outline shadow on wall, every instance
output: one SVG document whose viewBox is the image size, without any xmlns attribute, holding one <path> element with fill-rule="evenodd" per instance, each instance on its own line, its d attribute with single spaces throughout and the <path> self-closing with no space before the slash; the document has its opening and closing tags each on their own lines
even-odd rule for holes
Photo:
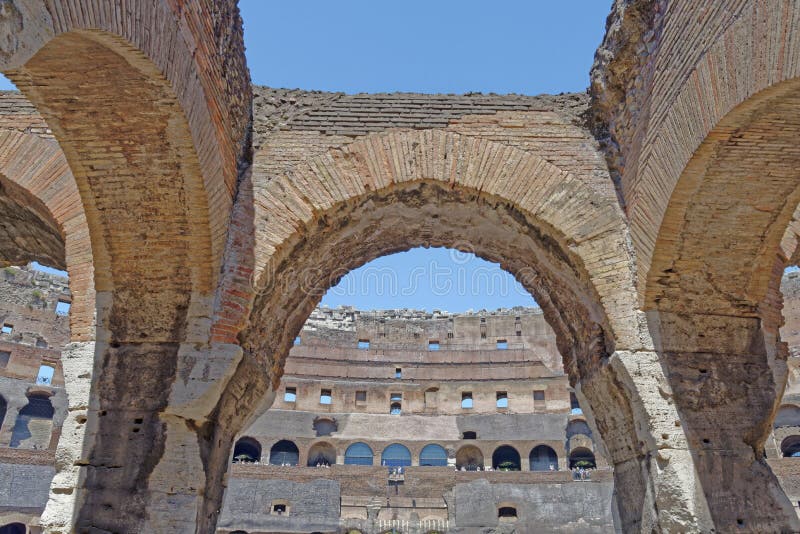
<svg viewBox="0 0 800 534">
<path fill-rule="evenodd" d="M 28 404 L 20 410 L 13 429 L 10 447 L 15 448 L 47 449 L 50 443 L 54 410 L 49 396 L 42 394 L 31 394 L 28 399 Z"/>
</svg>

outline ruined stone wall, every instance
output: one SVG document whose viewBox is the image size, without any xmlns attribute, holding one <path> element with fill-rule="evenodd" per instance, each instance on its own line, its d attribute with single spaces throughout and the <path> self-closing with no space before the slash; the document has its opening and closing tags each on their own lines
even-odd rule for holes
<svg viewBox="0 0 800 534">
<path fill-rule="evenodd" d="M 265 480 L 264 479 L 232 479 L 226 494 L 224 510 L 218 524 L 221 532 L 229 532 L 234 530 L 280 532 L 329 532 L 338 531 L 340 502 L 340 483 L 332 480 L 318 479 L 303 483 L 278 478 Z M 287 511 L 280 515 L 273 512 L 273 503 L 287 503 Z"/>
<path fill-rule="evenodd" d="M 588 482 L 559 485 L 529 485 L 491 484 L 485 480 L 478 480 L 468 484 L 456 485 L 454 489 L 455 526 L 454 533 L 467 532 L 472 528 L 503 527 L 503 521 L 498 518 L 498 509 L 505 506 L 516 508 L 517 519 L 510 525 L 514 532 L 561 532 L 580 533 L 609 532 L 615 530 L 612 506 L 613 483 Z"/>
</svg>

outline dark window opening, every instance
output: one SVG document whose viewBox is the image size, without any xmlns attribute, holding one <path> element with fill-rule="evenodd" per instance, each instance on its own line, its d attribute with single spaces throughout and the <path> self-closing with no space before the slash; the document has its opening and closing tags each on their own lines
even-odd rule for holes
<svg viewBox="0 0 800 534">
<path fill-rule="evenodd" d="M 545 399 L 545 391 L 543 390 L 535 390 L 533 393 L 534 401 L 544 401 Z"/>
<path fill-rule="evenodd" d="M 0 351 L 0 367 L 6 367 L 10 359 L 11 353 L 8 351 Z"/>
<path fill-rule="evenodd" d="M 472 440 L 477 439 L 477 433 L 474 431 L 466 431 L 462 433 L 462 439 L 467 440 Z"/>
<path fill-rule="evenodd" d="M 276 504 L 274 505 L 273 506 L 273 510 L 276 514 L 281 515 L 285 513 L 286 511 L 286 505 L 282 504 Z"/>
<path fill-rule="evenodd" d="M 392 402 L 390 406 L 390 414 L 393 415 L 401 415 L 402 410 L 402 406 L 400 402 Z"/>
<path fill-rule="evenodd" d="M 402 369 L 400 368 L 395 368 L 395 379 L 401 379 L 402 377 Z"/>
<path fill-rule="evenodd" d="M 10 523 L 0 527 L 0 534 L 26 534 L 28 528 L 24 524 L 20 523 Z"/>
<path fill-rule="evenodd" d="M 595 455 L 588 449 L 581 447 L 570 452 L 569 459 L 569 468 L 572 469 L 576 468 L 591 469 L 596 468 L 596 462 Z"/>
<path fill-rule="evenodd" d="M 299 457 L 299 449 L 294 443 L 288 440 L 281 440 L 272 446 L 270 453 L 270 459 L 269 463 L 272 465 L 289 466 L 294 466 L 298 465 Z"/>
<path fill-rule="evenodd" d="M 261 445 L 257 440 L 247 437 L 243 437 L 238 440 L 235 445 L 233 455 L 233 463 L 250 463 L 259 462 L 261 458 Z"/>
<path fill-rule="evenodd" d="M 508 520 L 517 519 L 517 512 L 516 508 L 512 507 L 501 507 L 498 511 L 498 519 L 504 519 Z"/>
<path fill-rule="evenodd" d="M 529 456 L 530 468 L 531 471 L 553 471 L 558 470 L 558 458 L 556 452 L 550 447 L 543 445 L 539 445 L 532 450 Z"/>
<path fill-rule="evenodd" d="M 492 463 L 493 469 L 500 471 L 520 471 L 520 456 L 517 450 L 513 447 L 509 445 L 504 445 L 497 448 L 494 452 L 492 458 Z"/>
<path fill-rule="evenodd" d="M 784 457 L 800 457 L 800 435 L 793 435 L 795 436 L 790 436 L 784 439 L 781 445 L 781 450 Z"/>
<path fill-rule="evenodd" d="M 356 391 L 355 396 L 355 401 L 358 403 L 362 403 L 366 402 L 367 398 L 367 392 L 365 391 Z"/>
</svg>

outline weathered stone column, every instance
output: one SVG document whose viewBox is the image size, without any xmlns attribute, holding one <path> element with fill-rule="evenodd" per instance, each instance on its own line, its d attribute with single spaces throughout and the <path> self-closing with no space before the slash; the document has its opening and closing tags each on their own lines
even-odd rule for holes
<svg viewBox="0 0 800 534">
<path fill-rule="evenodd" d="M 657 354 L 651 351 L 617 351 L 590 376 L 582 378 L 575 388 L 582 405 L 592 407 L 584 413 L 603 439 L 598 444 L 614 468 L 616 499 L 622 530 L 626 532 L 687 532 L 710 531 L 714 526 L 701 492 L 691 453 L 673 401 L 670 389 Z"/>
<path fill-rule="evenodd" d="M 791 504 L 765 461 L 764 444 L 771 430 L 771 422 L 786 381 L 786 347 L 758 318 L 699 314 L 653 313 L 648 317 L 671 393 L 670 398 L 680 419 L 699 483 L 698 493 L 706 499 L 709 511 L 718 532 L 742 531 L 757 532 L 800 531 L 800 524 Z"/>
<path fill-rule="evenodd" d="M 83 497 L 81 487 L 88 461 L 84 444 L 86 440 L 87 416 L 92 380 L 96 346 L 95 342 L 74 342 L 67 345 L 61 353 L 61 358 L 68 403 L 68 412 L 64 420 L 55 458 L 56 473 L 51 483 L 49 499 L 40 522 L 46 533 L 68 533 L 73 531 L 76 509 L 81 505 Z"/>
</svg>

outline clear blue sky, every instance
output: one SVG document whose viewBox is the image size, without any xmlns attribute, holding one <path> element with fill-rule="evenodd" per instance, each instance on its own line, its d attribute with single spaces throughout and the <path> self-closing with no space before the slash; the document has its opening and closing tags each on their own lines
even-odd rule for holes
<svg viewBox="0 0 800 534">
<path fill-rule="evenodd" d="M 254 83 L 276 87 L 339 91 L 350 93 L 402 91 L 432 93 L 484 92 L 534 94 L 585 91 L 594 53 L 601 40 L 612 0 L 567 0 L 545 1 L 523 0 L 404 0 L 396 3 L 377 0 L 319 0 L 289 1 L 239 0 L 244 21 L 247 60 Z M 328 305 L 350 304 L 362 309 L 408 307 L 454 311 L 536 304 L 530 296 L 498 265 L 443 249 L 415 250 L 378 259 L 349 274 L 322 299 Z M 0 88 L 11 88 L 7 81 L 0 79 Z"/>
<path fill-rule="evenodd" d="M 283 1 L 239 0 L 244 23 L 248 62 L 254 83 L 278 87 L 353 92 L 391 92 L 395 91 L 461 93 L 469 91 L 532 94 L 583 91 L 588 85 L 588 76 L 595 50 L 602 40 L 612 0 L 405 0 L 392 2 L 377 0 L 311 0 Z"/>
</svg>

